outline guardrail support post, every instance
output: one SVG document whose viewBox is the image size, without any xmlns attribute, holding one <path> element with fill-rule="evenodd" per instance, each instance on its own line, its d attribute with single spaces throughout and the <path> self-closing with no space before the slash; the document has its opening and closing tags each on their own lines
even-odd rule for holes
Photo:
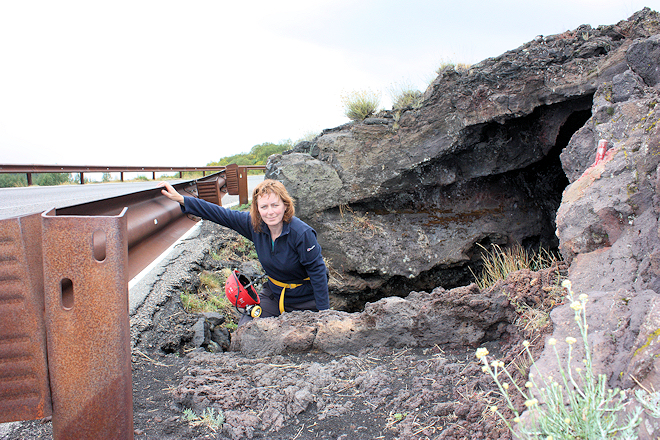
<svg viewBox="0 0 660 440">
<path fill-rule="evenodd" d="M 247 167 L 243 166 L 238 166 L 239 195 L 239 205 L 246 205 L 248 202 L 248 181 L 247 176 L 248 174 Z"/>
<path fill-rule="evenodd" d="M 133 415 L 130 340 L 130 327 L 128 315 L 128 240 L 126 212 L 125 208 L 118 216 L 100 217 L 68 216 L 55 216 L 55 209 L 42 215 L 42 232 L 44 273 L 45 315 L 47 335 L 48 361 L 53 411 L 53 436 L 54 440 L 93 439 L 98 440 L 133 439 Z"/>
</svg>

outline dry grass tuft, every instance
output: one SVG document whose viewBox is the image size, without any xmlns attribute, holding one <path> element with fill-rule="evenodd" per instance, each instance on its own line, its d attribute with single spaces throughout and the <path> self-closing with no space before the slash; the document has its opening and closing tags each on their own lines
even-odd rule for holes
<svg viewBox="0 0 660 440">
<path fill-rule="evenodd" d="M 499 245 L 493 244 L 490 250 L 479 244 L 480 247 L 485 251 L 482 255 L 483 265 L 483 269 L 481 275 L 477 276 L 472 272 L 478 286 L 482 291 L 493 285 L 498 281 L 506 279 L 509 273 L 519 270 L 526 269 L 536 271 L 550 267 L 558 261 L 558 257 L 544 249 L 540 249 L 539 252 L 531 254 L 518 244 L 506 249 L 502 249 Z"/>
<path fill-rule="evenodd" d="M 377 112 L 380 102 L 380 95 L 369 90 L 364 90 L 362 91 L 354 91 L 342 96 L 341 98 L 345 113 L 348 118 L 354 121 L 361 121 Z"/>
</svg>

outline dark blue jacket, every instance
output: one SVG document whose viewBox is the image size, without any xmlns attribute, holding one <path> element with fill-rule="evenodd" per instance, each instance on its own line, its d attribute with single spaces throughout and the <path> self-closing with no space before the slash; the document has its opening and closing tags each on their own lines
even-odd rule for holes
<svg viewBox="0 0 660 440">
<path fill-rule="evenodd" d="M 321 254 L 321 248 L 317 240 L 315 231 L 308 225 L 296 217 L 284 223 L 281 235 L 273 243 L 268 226 L 262 222 L 262 232 L 255 232 L 252 226 L 250 213 L 226 209 L 203 200 L 190 197 L 184 197 L 183 211 L 232 229 L 253 242 L 260 262 L 267 275 L 283 283 L 295 283 L 308 277 L 311 281 L 295 289 L 285 289 L 285 304 L 295 304 L 315 300 L 317 309 L 324 310 L 329 309 L 329 302 L 326 267 Z M 269 280 L 269 286 L 278 301 L 282 288 L 275 285 Z"/>
</svg>

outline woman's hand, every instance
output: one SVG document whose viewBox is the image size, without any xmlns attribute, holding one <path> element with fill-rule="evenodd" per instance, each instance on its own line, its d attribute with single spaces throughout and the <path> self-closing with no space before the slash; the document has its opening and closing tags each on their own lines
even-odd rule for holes
<svg viewBox="0 0 660 440">
<path fill-rule="evenodd" d="M 165 182 L 160 182 L 157 186 L 162 188 L 161 193 L 169 199 L 179 203 L 179 204 L 184 205 L 184 197 L 175 190 L 169 183 Z"/>
</svg>

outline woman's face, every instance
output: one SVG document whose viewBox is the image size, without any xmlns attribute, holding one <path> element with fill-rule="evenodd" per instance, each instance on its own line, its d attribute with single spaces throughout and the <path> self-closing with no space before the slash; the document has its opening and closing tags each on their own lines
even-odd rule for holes
<svg viewBox="0 0 660 440">
<path fill-rule="evenodd" d="M 259 213 L 262 219 L 269 227 L 278 225 L 278 224 L 282 223 L 284 214 L 286 209 L 285 205 L 279 196 L 273 193 L 257 196 L 257 205 Z"/>
</svg>

